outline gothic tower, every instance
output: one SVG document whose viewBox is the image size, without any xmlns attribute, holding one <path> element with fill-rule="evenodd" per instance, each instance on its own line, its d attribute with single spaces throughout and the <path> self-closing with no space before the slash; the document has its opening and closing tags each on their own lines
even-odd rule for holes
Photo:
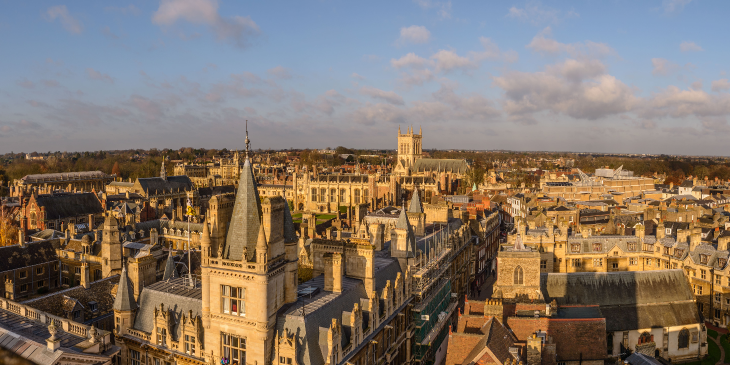
<svg viewBox="0 0 730 365">
<path fill-rule="evenodd" d="M 106 218 L 102 230 L 101 254 L 102 256 L 102 276 L 105 278 L 120 272 L 122 268 L 122 245 L 120 241 L 118 222 L 110 213 Z"/>
<path fill-rule="evenodd" d="M 276 313 L 286 304 L 296 301 L 297 295 L 297 239 L 287 201 L 281 197 L 260 198 L 249 157 L 247 136 L 246 140 L 247 150 L 231 219 L 226 239 L 221 248 L 216 252 L 210 249 L 210 240 L 205 237 L 210 231 L 206 223 L 201 244 L 202 256 L 203 321 L 206 333 L 206 357 L 218 360 L 223 356 L 242 364 L 271 364 L 275 334 Z"/>
<path fill-rule="evenodd" d="M 414 134 L 413 127 L 408 127 L 406 134 L 401 133 L 400 126 L 398 132 L 398 161 L 402 164 L 404 168 L 409 169 L 413 167 L 416 161 L 422 157 L 422 144 L 421 146 L 422 138 L 421 130 L 419 127 L 419 134 Z"/>
</svg>

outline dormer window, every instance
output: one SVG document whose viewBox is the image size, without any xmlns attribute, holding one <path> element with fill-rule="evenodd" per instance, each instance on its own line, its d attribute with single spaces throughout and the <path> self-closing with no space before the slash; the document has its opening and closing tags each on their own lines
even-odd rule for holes
<svg viewBox="0 0 730 365">
<path fill-rule="evenodd" d="M 666 228 L 665 230 L 665 234 L 670 235 L 671 235 L 671 228 Z"/>
<path fill-rule="evenodd" d="M 637 246 L 636 243 L 629 243 L 628 246 L 628 250 L 631 251 L 635 251 L 637 250 Z"/>
<path fill-rule="evenodd" d="M 580 244 L 571 244 L 571 252 L 574 253 L 580 253 Z"/>
<path fill-rule="evenodd" d="M 727 260 L 725 259 L 718 259 L 718 265 L 720 268 L 724 268 L 727 262 Z"/>
<path fill-rule="evenodd" d="M 601 251 L 601 243 L 594 243 L 593 246 L 593 250 L 594 252 L 598 252 Z"/>
<path fill-rule="evenodd" d="M 158 345 L 166 345 L 166 341 L 167 333 L 165 328 L 158 327 L 157 330 L 157 339 Z"/>
<path fill-rule="evenodd" d="M 677 257 L 681 257 L 683 254 L 683 249 L 675 249 L 675 256 Z"/>
<path fill-rule="evenodd" d="M 702 254 L 700 254 L 700 263 L 705 264 L 707 264 L 708 260 L 708 255 Z"/>
</svg>

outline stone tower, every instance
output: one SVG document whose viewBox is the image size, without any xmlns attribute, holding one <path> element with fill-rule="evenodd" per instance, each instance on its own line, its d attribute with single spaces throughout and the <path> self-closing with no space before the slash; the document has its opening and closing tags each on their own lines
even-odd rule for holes
<svg viewBox="0 0 730 365">
<path fill-rule="evenodd" d="M 118 273 L 122 270 L 122 245 L 120 241 L 118 222 L 111 214 L 106 217 L 102 230 L 101 252 L 102 258 L 102 276 L 105 278 Z"/>
<path fill-rule="evenodd" d="M 398 161 L 400 161 L 404 168 L 408 169 L 412 168 L 416 161 L 422 157 L 422 137 L 421 130 L 419 127 L 419 134 L 414 134 L 413 127 L 408 127 L 407 132 L 403 135 L 399 126 L 398 133 Z"/>
<path fill-rule="evenodd" d="M 284 305 L 295 301 L 297 297 L 297 239 L 287 201 L 281 197 L 260 198 L 248 154 L 248 137 L 247 150 L 226 240 L 217 252 L 211 249 L 210 230 L 206 222 L 201 243 L 203 321 L 206 333 L 206 357 L 218 360 L 224 356 L 243 364 L 272 364 L 271 354 L 274 348 L 276 313 Z M 233 352 L 225 353 L 233 343 L 240 343 L 245 340 L 245 350 L 241 352 L 238 359 L 233 358 Z"/>
<path fill-rule="evenodd" d="M 133 286 L 132 286 L 128 277 L 126 267 L 124 267 L 121 272 L 120 280 L 118 285 L 113 308 L 115 320 L 115 332 L 120 336 L 125 335 L 127 329 L 132 327 L 135 319 L 136 311 L 138 307 L 135 300 Z"/>
</svg>

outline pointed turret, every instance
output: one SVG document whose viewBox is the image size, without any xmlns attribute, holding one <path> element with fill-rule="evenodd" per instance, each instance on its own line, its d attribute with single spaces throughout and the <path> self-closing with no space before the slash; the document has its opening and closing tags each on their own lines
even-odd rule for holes
<svg viewBox="0 0 730 365">
<path fill-rule="evenodd" d="M 397 243 L 395 249 L 406 255 L 406 257 L 413 257 L 415 252 L 415 234 L 406 214 L 405 206 L 403 206 L 396 224 L 395 228 L 397 232 Z"/>
<path fill-rule="evenodd" d="M 163 157 L 160 173 L 160 178 L 164 179 L 162 180 L 167 180 L 167 175 L 165 165 L 165 158 Z"/>
<path fill-rule="evenodd" d="M 418 189 L 415 189 L 411 200 L 409 206 L 408 213 L 424 213 L 424 212 L 421 201 L 419 196 Z"/>
<path fill-rule="evenodd" d="M 262 211 L 260 199 L 256 184 L 252 167 L 248 158 L 247 158 L 244 164 L 239 181 L 239 185 L 233 212 L 223 252 L 222 258 L 232 260 L 241 260 L 243 256 L 245 246 L 248 252 L 253 252 L 257 239 L 259 229 L 262 219 Z"/>
<path fill-rule="evenodd" d="M 257 263 L 262 264 L 266 264 L 267 258 L 268 248 L 264 228 L 262 223 L 259 229 L 256 247 L 256 257 Z"/>
<path fill-rule="evenodd" d="M 172 253 L 169 253 L 168 256 L 165 269 L 162 280 L 167 280 L 176 278 L 180 277 L 175 266 L 175 263 L 173 259 Z"/>
<path fill-rule="evenodd" d="M 123 266 L 120 279 L 118 286 L 113 308 L 116 311 L 131 311 L 137 309 L 137 304 L 134 299 L 133 289 L 130 283 L 127 275 L 126 266 Z"/>
<path fill-rule="evenodd" d="M 208 220 L 206 219 L 203 223 L 203 228 L 201 240 L 201 254 L 205 257 L 210 257 L 211 252 L 210 251 L 211 243 L 210 228 L 209 230 Z"/>
</svg>

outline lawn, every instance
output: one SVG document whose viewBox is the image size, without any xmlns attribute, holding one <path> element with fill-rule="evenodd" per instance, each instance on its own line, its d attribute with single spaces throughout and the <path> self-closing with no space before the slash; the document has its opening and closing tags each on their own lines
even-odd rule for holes
<svg viewBox="0 0 730 365">
<path fill-rule="evenodd" d="M 681 365 L 713 365 L 717 363 L 720 358 L 720 349 L 717 344 L 713 341 L 708 339 L 708 355 L 702 360 L 688 363 L 684 363 Z"/>
</svg>

